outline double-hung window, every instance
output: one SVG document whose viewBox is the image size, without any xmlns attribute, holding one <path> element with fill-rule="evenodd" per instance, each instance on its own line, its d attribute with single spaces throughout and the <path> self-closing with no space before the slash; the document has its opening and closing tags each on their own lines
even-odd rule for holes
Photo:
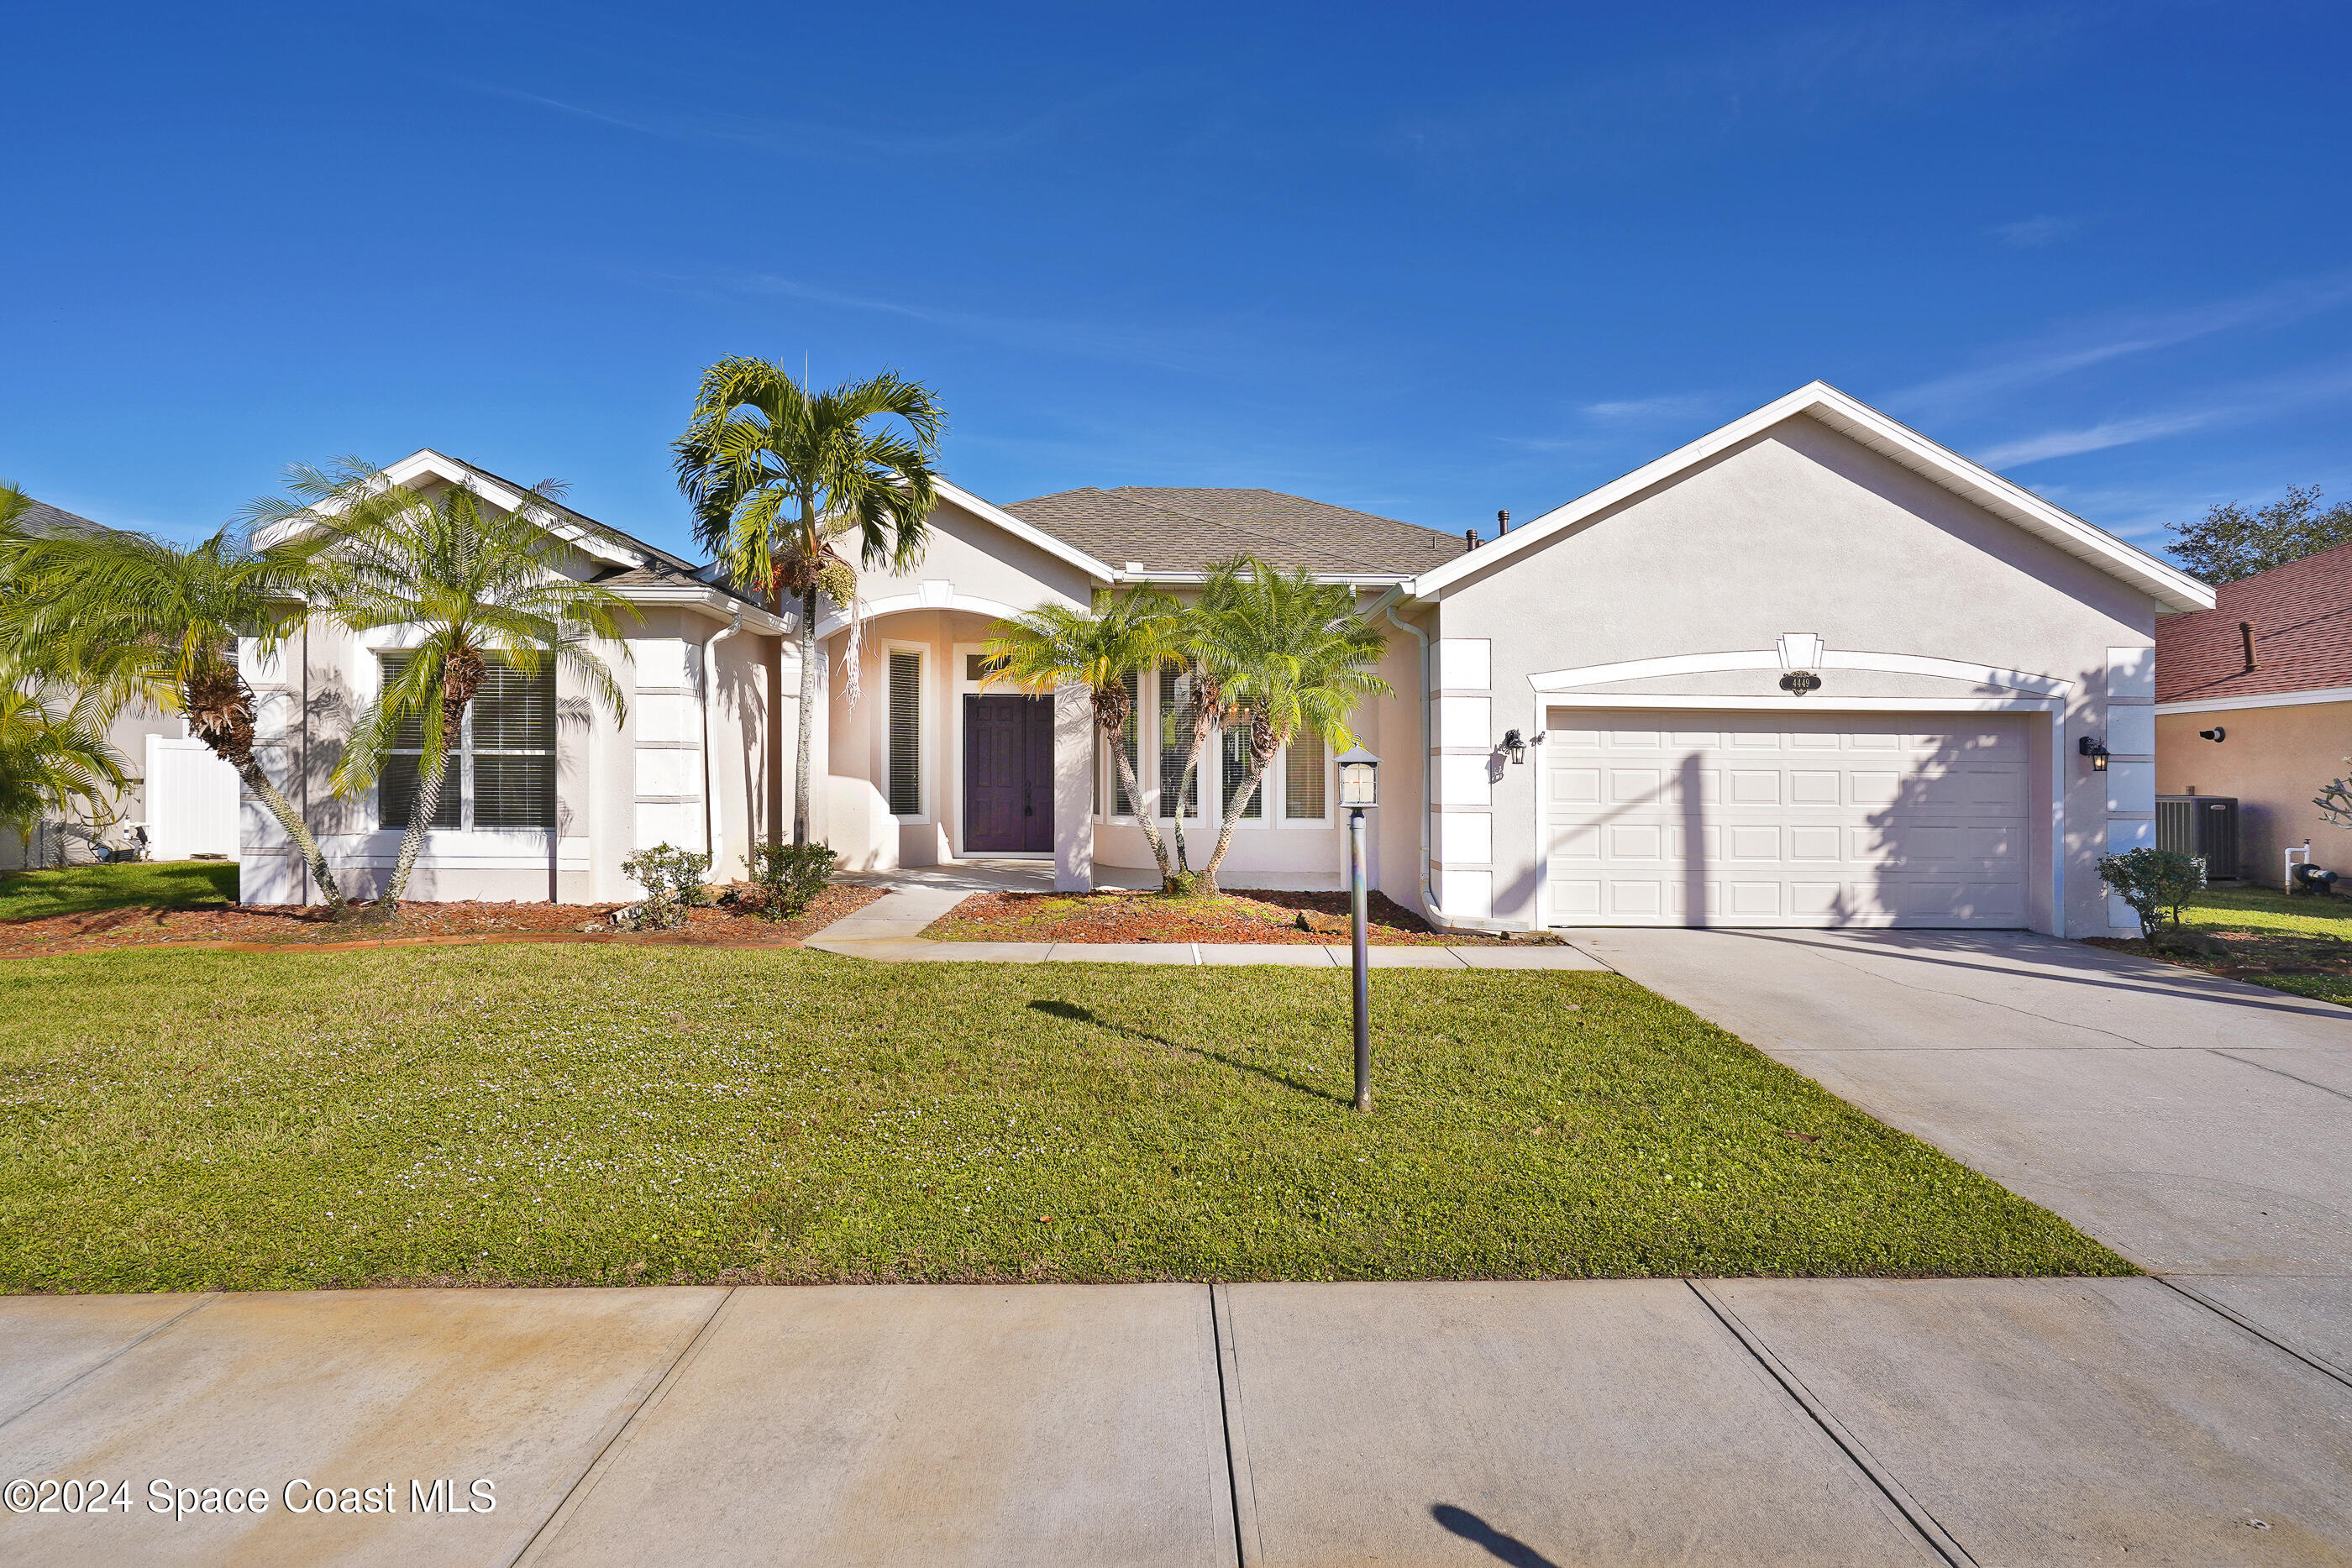
<svg viewBox="0 0 2352 1568">
<path fill-rule="evenodd" d="M 452 830 L 497 829 L 549 830 L 555 825 L 555 695 L 552 665 L 543 664 L 537 674 L 526 674 L 507 663 L 493 658 L 467 713 L 457 747 L 448 755 L 432 828 Z M 408 716 L 396 731 L 377 786 L 382 827 L 405 829 L 416 794 L 425 722 L 437 722 L 437 715 Z M 393 652 L 380 656 L 387 685 L 413 655 Z"/>
</svg>

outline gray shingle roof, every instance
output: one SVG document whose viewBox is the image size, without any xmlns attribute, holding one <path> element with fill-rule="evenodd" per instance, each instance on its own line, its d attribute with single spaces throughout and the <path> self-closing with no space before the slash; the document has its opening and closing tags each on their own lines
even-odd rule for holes
<svg viewBox="0 0 2352 1568">
<path fill-rule="evenodd" d="M 16 519 L 16 525 L 29 534 L 43 535 L 64 531 L 111 531 L 92 520 L 28 497 L 28 505 Z"/>
<path fill-rule="evenodd" d="M 1436 568 L 1463 552 L 1462 537 L 1265 488 L 1133 486 L 1071 490 L 1008 505 L 1004 510 L 1118 569 L 1135 561 L 1150 572 L 1199 572 L 1217 561 L 1245 553 L 1280 567 L 1333 574 L 1410 575 Z"/>
</svg>

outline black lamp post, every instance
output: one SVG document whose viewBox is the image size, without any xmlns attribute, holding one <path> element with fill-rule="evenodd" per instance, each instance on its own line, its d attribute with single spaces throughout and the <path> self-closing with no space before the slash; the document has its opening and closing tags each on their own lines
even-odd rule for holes
<svg viewBox="0 0 2352 1568">
<path fill-rule="evenodd" d="M 1368 897 L 1365 865 L 1364 811 L 1377 804 L 1376 783 L 1377 757 L 1360 745 L 1336 758 L 1340 781 L 1340 804 L 1349 810 L 1350 885 L 1352 914 L 1355 1110 L 1367 1113 L 1370 1108 L 1370 1058 L 1368 986 Z"/>
</svg>

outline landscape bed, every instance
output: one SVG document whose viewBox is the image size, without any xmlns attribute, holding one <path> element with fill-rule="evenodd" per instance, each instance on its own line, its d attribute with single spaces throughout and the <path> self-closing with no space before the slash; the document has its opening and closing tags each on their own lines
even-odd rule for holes
<svg viewBox="0 0 2352 1568">
<path fill-rule="evenodd" d="M 1374 977 L 1376 1110 L 1350 1110 L 1347 975 L 1271 967 L 1221 972 L 1141 966 L 877 965 L 794 948 L 470 946 L 274 956 L 165 949 L 0 964 L 0 1290 L 59 1291 L 691 1281 L 1269 1280 L 1734 1275 L 2013 1275 L 2131 1271 L 2066 1222 L 1860 1113 L 1685 1010 L 1606 972 L 1381 971 Z"/>
<path fill-rule="evenodd" d="M 2232 951 L 2227 958 L 2198 958 L 2155 951 L 2140 939 L 2094 939 L 2096 946 L 2169 962 L 2292 993 L 2352 1006 L 2352 897 L 2296 895 L 2261 887 L 2215 887 L 2199 894 L 2182 914 L 2184 927 L 2222 938 Z"/>
<path fill-rule="evenodd" d="M 583 942 L 668 945 L 765 946 L 798 940 L 884 895 L 885 889 L 836 883 L 826 886 L 801 916 L 773 923 L 729 907 L 695 908 L 682 930 L 640 933 L 614 932 L 609 919 L 621 904 L 575 904 L 517 902 L 409 902 L 393 926 L 352 919 L 331 921 L 320 906 L 239 906 L 235 904 L 237 868 L 232 863 L 166 862 L 15 873 L 0 878 L 0 957 L 193 943 L 259 944 L 288 946 L 423 939 L 559 935 Z"/>
<path fill-rule="evenodd" d="M 967 898 L 921 933 L 929 939 L 950 941 L 1102 943 L 1328 944 L 1351 940 L 1350 896 L 1345 892 L 1236 891 L 1209 897 L 1169 898 L 1147 892 L 1106 890 L 1085 894 L 984 892 Z M 1381 945 L 1549 945 L 1556 940 L 1548 935 L 1503 936 L 1473 933 L 1444 934 L 1381 893 L 1368 894 L 1368 942 Z"/>
</svg>

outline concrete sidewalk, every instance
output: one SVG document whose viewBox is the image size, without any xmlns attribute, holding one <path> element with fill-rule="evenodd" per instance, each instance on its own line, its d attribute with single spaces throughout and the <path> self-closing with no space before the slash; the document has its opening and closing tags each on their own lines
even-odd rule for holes
<svg viewBox="0 0 2352 1568">
<path fill-rule="evenodd" d="M 1727 1281 L 673 1289 L 0 1299 L 0 1479 L 25 1479 L 0 1519 L 0 1560 L 13 1564 L 484 1563 L 572 1568 L 675 1563 L 1203 1565 L 1759 1563 L 2306 1563 L 2352 1561 L 2352 1387 L 2152 1279 L 2119 1281 Z"/>
<path fill-rule="evenodd" d="M 976 891 L 1050 891 L 1050 868 L 986 862 L 968 866 L 926 868 L 842 879 L 891 889 L 884 897 L 812 935 L 803 946 L 879 962 L 1088 962 L 1199 966 L 1275 965 L 1319 968 L 1353 966 L 1348 945 L 1290 944 L 940 942 L 922 937 L 921 933 Z M 1608 966 L 1573 946 L 1372 946 L 1367 956 L 1374 967 L 1605 969 Z"/>
</svg>

